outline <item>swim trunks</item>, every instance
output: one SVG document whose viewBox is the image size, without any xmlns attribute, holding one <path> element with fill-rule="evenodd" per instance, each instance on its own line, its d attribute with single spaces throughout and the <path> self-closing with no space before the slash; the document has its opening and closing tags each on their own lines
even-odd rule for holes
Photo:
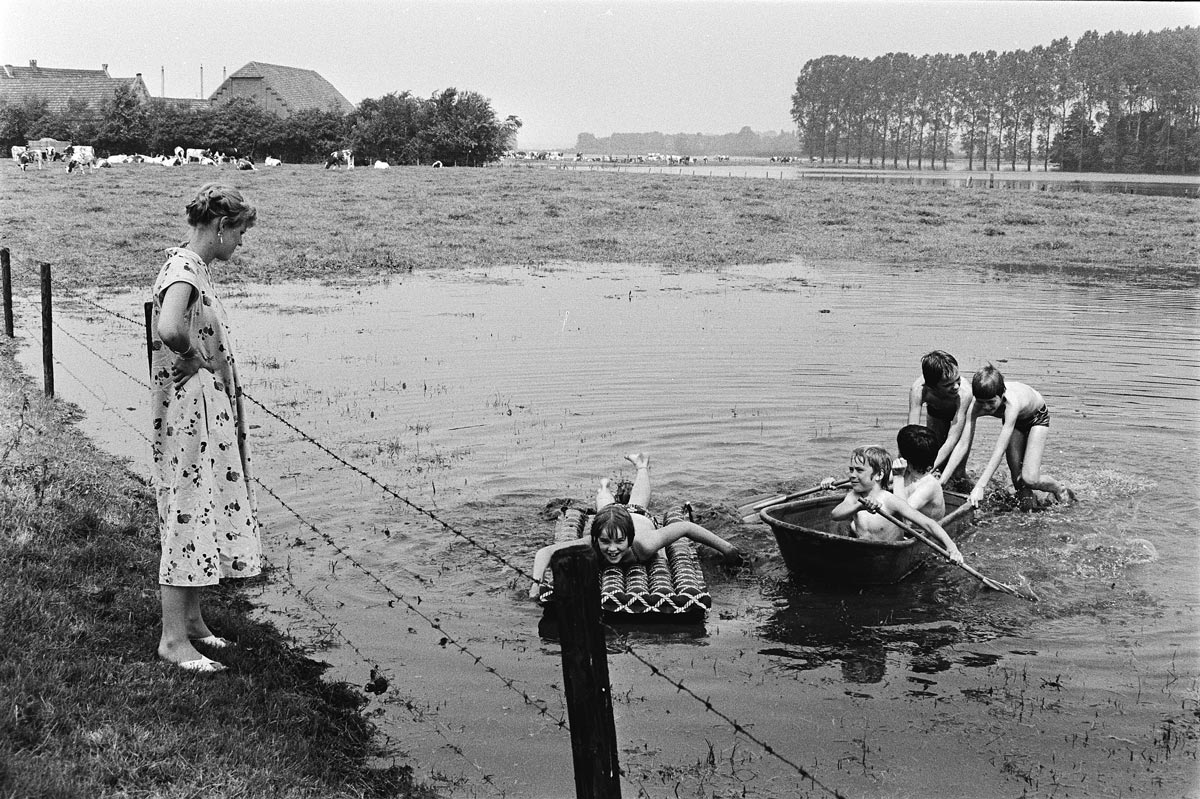
<svg viewBox="0 0 1200 799">
<path fill-rule="evenodd" d="M 1034 426 L 1044 426 L 1049 427 L 1049 415 L 1047 406 L 1043 404 L 1040 409 L 1027 417 L 1023 418 L 1018 418 L 1015 425 L 1015 429 L 1027 435 Z"/>
<path fill-rule="evenodd" d="M 643 506 L 632 503 L 628 503 L 626 506 L 630 513 L 635 513 L 647 518 L 654 524 L 654 528 L 657 529 L 661 526 L 656 518 Z"/>
</svg>

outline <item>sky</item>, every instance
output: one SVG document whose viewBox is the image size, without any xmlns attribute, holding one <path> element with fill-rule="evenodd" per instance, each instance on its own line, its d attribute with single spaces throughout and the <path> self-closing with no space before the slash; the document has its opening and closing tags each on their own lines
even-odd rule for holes
<svg viewBox="0 0 1200 799">
<path fill-rule="evenodd" d="M 196 98 L 212 94 L 224 77 L 252 61 L 316 70 L 353 103 L 404 90 L 423 98 L 450 87 L 487 96 L 499 118 L 515 115 L 523 121 L 517 145 L 525 149 L 571 149 L 581 131 L 603 137 L 619 132 L 732 134 L 747 126 L 758 132 L 795 129 L 789 113 L 797 76 L 805 63 L 828 53 L 869 58 L 891 52 L 923 53 L 1026 49 L 1067 35 L 1074 43 L 1087 30 L 1153 31 L 1200 23 L 1200 2 L 1021 2 L 1006 0 L 894 0 L 890 2 L 793 0 L 722 2 L 636 0 L 629 2 L 429 0 L 208 0 L 198 3 L 175 0 L 0 0 L 0 64 L 96 69 L 105 63 L 114 78 L 141 74 L 152 96 Z"/>
</svg>

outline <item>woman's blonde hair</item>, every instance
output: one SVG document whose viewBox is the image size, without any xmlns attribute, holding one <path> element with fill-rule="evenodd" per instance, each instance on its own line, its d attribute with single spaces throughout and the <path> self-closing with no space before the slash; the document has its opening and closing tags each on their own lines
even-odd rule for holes
<svg viewBox="0 0 1200 799">
<path fill-rule="evenodd" d="M 186 207 L 188 224 L 193 227 L 199 227 L 207 224 L 216 219 L 225 218 L 229 226 L 249 228 L 255 223 L 257 214 L 256 209 L 246 201 L 238 190 L 229 186 L 215 182 L 206 184 L 200 188 L 193 200 Z"/>
</svg>

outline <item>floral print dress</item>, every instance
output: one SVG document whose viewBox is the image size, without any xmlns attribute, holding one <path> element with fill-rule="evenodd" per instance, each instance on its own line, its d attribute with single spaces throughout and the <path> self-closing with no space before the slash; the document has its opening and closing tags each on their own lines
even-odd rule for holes
<svg viewBox="0 0 1200 799">
<path fill-rule="evenodd" d="M 171 586 L 199 586 L 216 584 L 224 577 L 250 577 L 261 573 L 261 546 L 241 390 L 226 313 L 215 292 L 207 264 L 191 250 L 173 247 L 153 286 L 151 392 L 153 427 L 152 455 L 161 544 L 159 583 Z M 173 384 L 172 369 L 178 358 L 156 335 L 165 289 L 179 281 L 194 287 L 193 301 L 188 308 L 190 339 L 209 363 L 177 390 Z"/>
</svg>

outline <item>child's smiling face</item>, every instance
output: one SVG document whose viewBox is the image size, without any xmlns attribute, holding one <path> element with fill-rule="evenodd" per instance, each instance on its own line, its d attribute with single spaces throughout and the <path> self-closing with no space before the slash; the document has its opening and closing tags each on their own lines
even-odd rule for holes
<svg viewBox="0 0 1200 799">
<path fill-rule="evenodd" d="M 977 407 L 982 414 L 990 414 L 995 412 L 1000 407 L 1003 402 L 1004 396 L 1002 394 L 990 398 L 984 399 L 976 397 L 975 401 Z"/>
<path fill-rule="evenodd" d="M 595 540 L 596 546 L 602 556 L 608 563 L 613 564 L 619 563 L 630 545 L 629 541 L 617 531 L 605 529 Z"/>
</svg>

